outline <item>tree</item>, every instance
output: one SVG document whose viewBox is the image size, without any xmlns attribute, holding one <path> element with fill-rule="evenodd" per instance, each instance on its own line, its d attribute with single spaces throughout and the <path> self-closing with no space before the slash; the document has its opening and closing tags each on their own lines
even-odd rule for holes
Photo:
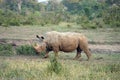
<svg viewBox="0 0 120 80">
<path fill-rule="evenodd" d="M 71 1 L 67 0 L 63 0 L 62 3 L 67 7 L 67 11 L 71 13 L 72 14 L 86 15 L 89 19 L 91 19 L 98 16 L 99 15 L 101 14 L 99 14 L 102 10 L 102 5 L 101 4 L 103 3 L 100 3 L 96 0 L 69 0 Z"/>
<path fill-rule="evenodd" d="M 18 8 L 18 13 L 21 13 L 21 10 L 22 0 L 18 0 L 18 4 L 17 2 Z"/>
<path fill-rule="evenodd" d="M 104 14 L 104 22 L 107 24 L 109 24 L 113 27 L 120 27 L 120 13 L 119 15 L 120 11 L 120 7 L 115 4 L 113 5 L 106 10 Z"/>
<path fill-rule="evenodd" d="M 108 5 L 112 6 L 111 5 L 115 4 L 119 6 L 120 6 L 120 0 L 107 0 L 105 1 Z"/>
<path fill-rule="evenodd" d="M 49 0 L 46 8 L 47 8 L 47 11 L 55 11 L 59 12 L 63 10 L 64 9 L 64 5 L 58 0 Z"/>
</svg>

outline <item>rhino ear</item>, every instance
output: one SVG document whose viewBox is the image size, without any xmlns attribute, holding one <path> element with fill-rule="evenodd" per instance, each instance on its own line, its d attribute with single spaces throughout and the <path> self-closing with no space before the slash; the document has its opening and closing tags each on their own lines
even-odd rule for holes
<svg viewBox="0 0 120 80">
<path fill-rule="evenodd" d="M 41 36 L 36 35 L 36 36 L 39 40 L 39 42 L 42 42 L 44 38 L 45 37 Z"/>
<path fill-rule="evenodd" d="M 44 37 L 43 36 L 39 37 L 37 34 L 36 37 L 40 39 L 44 39 Z"/>
<path fill-rule="evenodd" d="M 37 38 L 41 38 L 37 35 L 36 36 Z"/>
<path fill-rule="evenodd" d="M 42 37 L 41 35 L 41 39 L 44 39 L 43 35 Z"/>
</svg>

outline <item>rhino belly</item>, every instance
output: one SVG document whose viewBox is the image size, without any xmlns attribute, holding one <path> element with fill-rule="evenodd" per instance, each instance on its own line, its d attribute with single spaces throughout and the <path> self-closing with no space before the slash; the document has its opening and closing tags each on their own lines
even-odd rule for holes
<svg viewBox="0 0 120 80">
<path fill-rule="evenodd" d="M 71 52 L 75 50 L 76 49 L 64 49 L 60 51 L 67 52 Z"/>
<path fill-rule="evenodd" d="M 67 52 L 71 52 L 77 49 L 77 45 L 63 45 L 60 47 L 60 51 Z"/>
</svg>

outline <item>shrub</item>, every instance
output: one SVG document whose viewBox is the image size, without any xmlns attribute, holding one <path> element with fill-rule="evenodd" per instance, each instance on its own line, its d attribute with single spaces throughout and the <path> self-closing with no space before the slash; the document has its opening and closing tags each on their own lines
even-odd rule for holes
<svg viewBox="0 0 120 80">
<path fill-rule="evenodd" d="M 20 22 L 18 18 L 13 18 L 9 21 L 9 25 L 14 26 L 20 26 Z"/>
<path fill-rule="evenodd" d="M 82 23 L 81 25 L 83 29 L 96 29 L 97 27 L 97 26 L 94 22 L 90 22 L 90 21 L 86 23 Z"/>
<path fill-rule="evenodd" d="M 103 28 L 105 25 L 104 21 L 103 23 L 103 18 L 97 18 L 92 21 L 96 24 L 96 26 L 99 28 Z"/>
<path fill-rule="evenodd" d="M 52 74 L 53 73 L 60 74 L 61 70 L 62 72 L 62 67 L 61 63 L 58 62 L 57 58 L 52 56 L 50 59 L 50 64 L 48 64 L 47 69 L 48 73 Z"/>
<path fill-rule="evenodd" d="M 7 11 L 1 10 L 0 11 L 0 25 L 5 26 L 3 27 L 8 27 L 9 25 L 14 26 L 19 26 L 20 24 L 20 17 L 22 17 L 18 14 L 10 10 L 5 10 Z"/>
<path fill-rule="evenodd" d="M 42 58 L 46 57 L 45 56 L 45 53 L 47 52 L 43 51 L 39 54 L 38 52 L 38 55 Z"/>
<path fill-rule="evenodd" d="M 16 53 L 19 55 L 35 55 L 36 53 L 35 49 L 31 46 L 27 45 L 23 45 L 16 48 Z"/>
<path fill-rule="evenodd" d="M 106 24 L 108 24 L 113 27 L 120 27 L 120 13 L 119 15 L 120 11 L 120 7 L 116 5 L 114 5 L 107 10 L 106 11 L 105 13 L 104 11 L 104 15 L 103 19 Z"/>
<path fill-rule="evenodd" d="M 90 21 L 89 20 L 87 17 L 88 16 L 80 16 L 82 17 L 78 17 L 76 20 L 76 23 L 82 26 L 83 29 L 96 29 L 96 26 L 94 22 Z"/>
<path fill-rule="evenodd" d="M 1 44 L 0 45 L 0 56 L 9 56 L 14 54 L 13 50 L 12 45 L 8 44 L 3 44 L 5 45 Z"/>
</svg>

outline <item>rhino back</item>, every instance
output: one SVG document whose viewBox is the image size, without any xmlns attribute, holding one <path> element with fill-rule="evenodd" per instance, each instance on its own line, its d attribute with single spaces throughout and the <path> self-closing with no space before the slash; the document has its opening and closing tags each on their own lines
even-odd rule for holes
<svg viewBox="0 0 120 80">
<path fill-rule="evenodd" d="M 46 42 L 49 46 L 54 48 L 55 47 L 59 47 L 59 50 L 67 52 L 69 52 L 74 50 L 78 47 L 79 43 L 79 39 L 83 36 L 81 34 L 72 32 L 63 32 L 65 33 L 61 32 L 62 33 L 59 32 L 54 31 L 46 33 Z"/>
</svg>

